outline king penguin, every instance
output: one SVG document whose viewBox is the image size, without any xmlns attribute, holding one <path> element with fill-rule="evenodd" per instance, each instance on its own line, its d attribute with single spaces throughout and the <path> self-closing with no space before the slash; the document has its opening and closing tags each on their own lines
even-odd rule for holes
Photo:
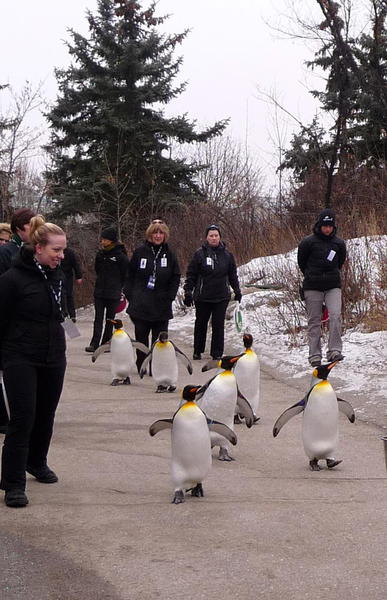
<svg viewBox="0 0 387 600">
<path fill-rule="evenodd" d="M 303 412 L 302 435 L 303 444 L 305 453 L 309 459 L 310 470 L 317 471 L 321 470 L 318 461 L 324 458 L 330 470 L 342 462 L 334 457 L 338 443 L 338 415 L 339 411 L 343 412 L 352 424 L 355 420 L 355 414 L 353 408 L 348 402 L 337 397 L 332 386 L 327 379 L 331 370 L 339 361 L 335 361 L 319 366 L 313 370 L 314 383 L 309 391 L 301 401 L 295 404 L 282 413 L 274 425 L 273 434 L 275 438 L 283 426 L 294 416 Z"/>
<path fill-rule="evenodd" d="M 140 370 L 140 379 L 145 375 L 148 364 L 151 362 L 152 368 L 152 375 L 157 385 L 156 393 L 167 392 L 174 392 L 176 388 L 178 376 L 178 370 L 177 357 L 180 358 L 190 374 L 193 372 L 192 365 L 188 358 L 172 341 L 168 339 L 168 332 L 161 332 L 157 341 L 152 346 L 151 350 L 148 351 Z"/>
<path fill-rule="evenodd" d="M 115 386 L 122 382 L 122 384 L 127 385 L 131 384 L 130 375 L 137 372 L 133 348 L 135 348 L 147 353 L 149 350 L 146 346 L 139 342 L 130 338 L 123 328 L 122 320 L 117 319 L 115 320 L 109 320 L 114 326 L 114 331 L 110 343 L 111 371 L 113 378 L 111 385 Z M 94 363 L 100 355 L 104 353 L 110 345 L 105 343 L 95 351 L 92 356 L 92 362 Z"/>
<path fill-rule="evenodd" d="M 234 426 L 234 417 L 235 409 L 245 417 L 247 427 L 251 427 L 253 423 L 254 419 L 253 413 L 250 404 L 238 389 L 236 378 L 232 370 L 236 363 L 243 355 L 236 356 L 224 356 L 219 361 L 213 360 L 206 364 L 201 371 L 206 371 L 212 368 L 219 367 L 224 370 L 216 375 L 204 385 L 201 388 L 197 394 L 198 404 L 206 414 L 210 418 L 223 423 L 233 430 Z M 219 460 L 224 461 L 229 461 L 234 460 L 229 453 L 229 445 L 227 440 L 216 432 L 211 432 L 211 447 L 219 446 Z"/>
<path fill-rule="evenodd" d="M 149 432 L 152 436 L 165 429 L 171 429 L 172 460 L 171 471 L 174 488 L 174 495 L 172 503 L 179 504 L 184 502 L 184 490 L 191 491 L 192 496 L 200 497 L 204 495 L 202 484 L 211 467 L 212 461 L 210 435 L 209 431 L 216 431 L 235 445 L 237 441 L 235 433 L 224 424 L 209 420 L 194 400 L 200 386 L 189 385 L 184 387 L 182 397 L 184 402 L 175 413 L 172 419 L 165 419 L 154 422 L 150 427 Z"/>
<path fill-rule="evenodd" d="M 238 387 L 243 396 L 247 399 L 251 406 L 254 416 L 254 423 L 258 422 L 260 417 L 257 416 L 260 396 L 260 365 L 258 357 L 252 347 L 253 342 L 253 338 L 251 334 L 245 333 L 243 336 L 243 342 L 245 349 L 244 353 L 236 363 L 233 370 L 235 375 Z M 235 422 L 242 422 L 237 413 Z"/>
</svg>

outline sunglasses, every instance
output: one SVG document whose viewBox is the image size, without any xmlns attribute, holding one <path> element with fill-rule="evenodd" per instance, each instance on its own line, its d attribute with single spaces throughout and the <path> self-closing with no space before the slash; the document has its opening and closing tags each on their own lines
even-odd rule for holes
<svg viewBox="0 0 387 600">
<path fill-rule="evenodd" d="M 164 221 L 160 219 L 156 219 L 152 220 L 151 224 L 164 224 Z"/>
</svg>

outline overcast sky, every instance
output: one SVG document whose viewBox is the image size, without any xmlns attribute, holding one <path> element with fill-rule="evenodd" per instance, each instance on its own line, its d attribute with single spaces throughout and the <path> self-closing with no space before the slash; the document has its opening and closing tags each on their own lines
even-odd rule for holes
<svg viewBox="0 0 387 600">
<path fill-rule="evenodd" d="M 273 133 L 274 109 L 258 98 L 258 88 L 267 92 L 275 91 L 279 100 L 304 123 L 310 122 L 316 111 L 316 104 L 306 89 L 322 85 L 318 78 L 307 71 L 303 61 L 312 59 L 312 50 L 304 42 L 287 39 L 269 28 L 285 23 L 283 15 L 289 13 L 288 5 L 301 6 L 306 4 L 300 0 L 163 0 L 159 0 L 157 13 L 171 15 L 164 27 L 175 34 L 187 28 L 192 30 L 175 54 L 185 57 L 179 76 L 188 82 L 187 89 L 167 110 L 176 114 L 185 112 L 201 126 L 209 125 L 216 120 L 230 117 L 231 121 L 228 132 L 233 138 L 247 144 L 252 155 L 257 156 L 268 186 L 275 183 L 274 173 L 277 160 L 275 154 L 276 137 Z M 69 40 L 68 27 L 87 35 L 86 9 L 94 10 L 97 4 L 96 0 L 16 0 L 12 3 L 7 0 L 0 0 L 1 12 L 0 37 L 0 83 L 9 83 L 18 90 L 27 79 L 34 84 L 44 80 L 43 93 L 51 101 L 55 99 L 56 85 L 53 69 L 69 65 L 69 57 L 64 41 Z M 289 140 L 294 124 L 281 113 L 280 125 Z M 308 0 L 309 8 L 319 15 L 314 1 Z M 4 110 L 5 94 L 0 94 L 0 109 Z"/>
</svg>

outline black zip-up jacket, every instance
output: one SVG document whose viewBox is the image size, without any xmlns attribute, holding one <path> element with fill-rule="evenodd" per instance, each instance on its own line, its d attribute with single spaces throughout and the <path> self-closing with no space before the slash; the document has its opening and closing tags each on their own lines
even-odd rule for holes
<svg viewBox="0 0 387 600">
<path fill-rule="evenodd" d="M 129 262 L 128 275 L 124 287 L 124 291 L 129 303 L 127 311 L 131 317 L 148 321 L 161 321 L 173 319 L 172 303 L 176 296 L 180 281 L 180 269 L 176 256 L 166 243 L 160 246 L 154 245 L 149 242 L 145 243 L 135 250 Z M 149 279 L 153 274 L 155 265 L 155 284 L 153 289 L 148 287 Z"/>
<path fill-rule="evenodd" d="M 22 246 L 22 242 L 20 238 L 15 234 L 12 239 L 7 243 L 0 247 L 0 275 L 6 272 L 11 266 L 17 255 L 19 251 Z"/>
<path fill-rule="evenodd" d="M 61 324 L 63 320 L 62 312 L 51 290 L 50 283 L 58 296 L 61 287 L 63 291 L 62 275 L 59 268 L 53 270 L 45 267 L 48 282 L 33 260 L 33 249 L 28 246 L 23 246 L 10 269 L 0 277 L 0 344 L 3 363 L 3 367 L 21 364 L 35 364 L 49 366 L 56 366 L 63 363 L 65 359 L 65 333 Z"/>
<path fill-rule="evenodd" d="M 188 267 L 186 279 L 184 286 L 184 292 L 193 294 L 194 301 L 211 302 L 218 302 L 229 300 L 231 296 L 230 289 L 230 284 L 236 295 L 241 293 L 240 288 L 235 260 L 233 254 L 227 250 L 223 241 L 216 247 L 211 247 L 206 241 L 194 254 L 192 259 Z"/>
<path fill-rule="evenodd" d="M 324 235 L 321 231 L 322 221 L 322 217 L 332 211 L 327 210 L 321 213 L 318 220 L 313 229 L 313 235 L 308 236 L 301 241 L 298 248 L 298 265 L 304 276 L 303 287 L 304 290 L 313 290 L 324 291 L 335 288 L 341 288 L 341 283 L 340 270 L 344 263 L 346 256 L 346 246 L 344 241 L 340 238 L 336 236 L 336 227 L 335 225 L 331 235 Z"/>
<path fill-rule="evenodd" d="M 96 255 L 95 262 L 96 281 L 94 291 L 94 297 L 99 298 L 119 301 L 121 295 L 123 286 L 127 272 L 128 263 L 128 259 L 125 248 L 123 244 L 118 243 L 111 250 L 99 250 Z"/>
</svg>

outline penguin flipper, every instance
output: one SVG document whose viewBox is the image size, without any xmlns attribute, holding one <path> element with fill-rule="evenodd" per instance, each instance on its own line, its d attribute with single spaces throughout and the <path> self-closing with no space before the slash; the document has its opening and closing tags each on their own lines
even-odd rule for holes
<svg viewBox="0 0 387 600">
<path fill-rule="evenodd" d="M 139 373 L 140 378 L 142 379 L 146 372 L 147 368 L 152 356 L 152 352 L 150 351 L 148 351 L 148 353 L 143 362 Z"/>
<path fill-rule="evenodd" d="M 226 425 L 222 423 L 215 421 L 211 420 L 207 418 L 207 422 L 209 430 L 217 433 L 221 435 L 227 439 L 232 445 L 237 445 L 237 437 L 234 431 Z"/>
<path fill-rule="evenodd" d="M 173 342 L 171 342 L 175 350 L 175 352 L 178 358 L 182 361 L 184 365 L 187 369 L 190 375 L 193 373 L 193 369 L 192 364 L 190 360 L 186 355 L 186 354 L 179 349 Z"/>
<path fill-rule="evenodd" d="M 131 343 L 133 347 L 134 348 L 144 353 L 144 354 L 148 354 L 149 352 L 149 348 L 142 343 L 134 339 L 130 338 Z"/>
<path fill-rule="evenodd" d="M 195 400 L 196 401 L 200 399 L 208 388 L 212 382 L 217 376 L 216 374 L 214 377 L 213 377 L 202 386 L 199 389 L 196 393 Z"/>
<path fill-rule="evenodd" d="M 92 355 L 92 362 L 94 363 L 100 355 L 104 353 L 109 347 L 109 342 L 103 345 L 99 346 L 94 352 Z"/>
<path fill-rule="evenodd" d="M 202 372 L 206 372 L 207 371 L 218 367 L 219 360 L 212 359 L 203 366 L 201 370 Z"/>
<path fill-rule="evenodd" d="M 279 416 L 274 425 L 273 430 L 273 436 L 276 437 L 279 433 L 283 426 L 292 418 L 303 411 L 305 407 L 305 397 L 301 401 L 295 404 L 287 409 Z"/>
<path fill-rule="evenodd" d="M 355 423 L 355 413 L 353 408 L 350 403 L 345 400 L 338 398 L 337 397 L 338 407 L 339 411 L 346 415 L 348 419 L 351 423 Z"/>
<path fill-rule="evenodd" d="M 162 419 L 156 421 L 150 426 L 149 431 L 150 435 L 153 436 L 157 434 L 159 432 L 166 429 L 172 429 L 173 419 Z"/>
<path fill-rule="evenodd" d="M 246 427 L 251 428 L 254 423 L 254 414 L 251 406 L 249 402 L 238 389 L 237 405 L 237 412 L 242 415 L 245 419 Z"/>
</svg>

